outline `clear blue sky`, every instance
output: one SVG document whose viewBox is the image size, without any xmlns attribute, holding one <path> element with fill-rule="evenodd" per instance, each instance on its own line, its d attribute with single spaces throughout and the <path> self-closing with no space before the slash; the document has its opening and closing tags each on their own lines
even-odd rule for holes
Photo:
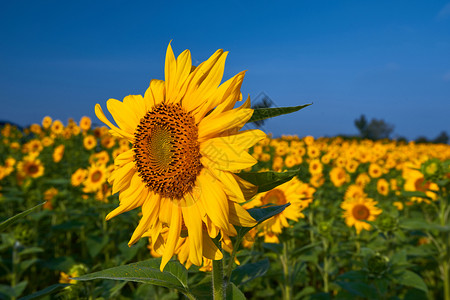
<svg viewBox="0 0 450 300">
<path fill-rule="evenodd" d="M 176 54 L 190 48 L 194 63 L 206 60 L 218 47 L 229 51 L 224 78 L 228 78 L 242 70 L 248 70 L 241 92 L 254 98 L 261 92 L 265 93 L 279 106 L 291 106 L 314 102 L 312 106 L 292 115 L 269 120 L 264 129 L 277 135 L 288 134 L 323 136 L 357 133 L 353 121 L 364 113 L 368 119 L 382 119 L 395 126 L 394 134 L 413 139 L 421 135 L 434 138 L 442 131 L 450 132 L 450 2 L 443 1 L 221 1 L 192 2 L 188 1 L 42 1 L 0 1 L 0 120 L 8 120 L 23 125 L 40 122 L 45 115 L 67 122 L 69 116 L 78 121 L 85 114 L 99 124 L 94 114 L 95 102 L 104 105 L 108 98 L 122 99 L 128 94 L 143 94 L 152 78 L 163 79 L 165 50 L 170 40 Z"/>
</svg>

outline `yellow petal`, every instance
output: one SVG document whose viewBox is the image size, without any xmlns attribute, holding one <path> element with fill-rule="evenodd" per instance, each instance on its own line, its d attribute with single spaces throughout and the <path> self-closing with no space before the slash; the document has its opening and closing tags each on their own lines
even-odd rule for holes
<svg viewBox="0 0 450 300">
<path fill-rule="evenodd" d="M 144 202 L 142 206 L 142 217 L 131 238 L 128 244 L 129 246 L 137 242 L 142 236 L 146 232 L 151 229 L 153 224 L 154 224 L 159 211 L 158 210 L 158 196 L 150 192 L 147 198 Z"/>
<path fill-rule="evenodd" d="M 199 142 L 202 142 L 209 138 L 217 137 L 221 133 L 237 127 L 239 129 L 250 119 L 253 113 L 253 109 L 234 109 L 222 113 L 213 118 L 209 119 L 204 119 L 200 122 L 198 127 L 199 131 Z"/>
<path fill-rule="evenodd" d="M 97 103 L 95 106 L 95 113 L 98 119 L 104 123 L 111 128 L 115 136 L 128 138 L 127 139 L 132 142 L 134 141 L 134 135 L 125 131 L 120 128 L 117 127 L 110 122 L 106 117 L 102 110 L 101 106 Z"/>
<path fill-rule="evenodd" d="M 217 141 L 208 140 L 200 145 L 200 152 L 202 156 L 200 160 L 202 164 L 211 168 L 215 168 L 226 171 L 236 171 L 248 168 L 252 166 L 257 163 L 257 160 L 244 149 L 232 145 Z"/>
<path fill-rule="evenodd" d="M 213 95 L 220 83 L 222 79 L 224 70 L 225 62 L 228 52 L 224 52 L 218 59 L 209 71 L 202 77 L 200 82 L 197 83 L 193 82 L 190 83 L 195 87 L 195 90 L 193 89 L 188 90 L 183 100 L 183 106 L 188 110 L 186 111 L 191 111 L 198 107 L 202 104 Z"/>
<path fill-rule="evenodd" d="M 190 253 L 189 257 L 193 264 L 200 266 L 202 263 L 202 252 L 203 254 L 202 245 L 202 220 L 198 208 L 194 205 L 189 206 L 182 208 L 184 222 L 188 230 L 189 240 L 189 245 Z"/>
<path fill-rule="evenodd" d="M 143 95 L 130 95 L 125 97 L 123 101 L 124 105 L 128 107 L 135 115 L 137 119 L 135 120 L 139 120 L 143 117 L 144 117 L 147 112 L 146 104 L 142 96 Z"/>
<path fill-rule="evenodd" d="M 117 167 L 120 167 L 130 162 L 134 161 L 134 151 L 135 150 L 131 149 L 120 154 L 116 157 L 114 161 L 114 165 Z"/>
<path fill-rule="evenodd" d="M 229 205 L 229 213 L 230 223 L 243 227 L 252 227 L 257 225 L 257 223 L 255 219 L 239 204 L 234 202 L 235 201 L 228 201 Z"/>
<path fill-rule="evenodd" d="M 120 204 L 117 208 L 112 211 L 106 216 L 106 221 L 124 212 L 129 211 L 143 205 L 148 193 L 147 189 L 144 185 L 140 184 L 136 184 L 136 181 L 141 179 L 135 174 L 132 179 L 129 188 L 124 190 L 119 196 Z"/>
<path fill-rule="evenodd" d="M 214 243 L 208 235 L 203 235 L 203 256 L 209 259 L 216 260 L 220 260 L 224 257 L 222 253 Z"/>
<path fill-rule="evenodd" d="M 161 80 L 153 79 L 152 79 L 149 86 L 144 95 L 144 100 L 146 104 L 147 110 L 150 110 L 155 106 L 162 102 L 164 102 L 165 94 L 165 82 Z"/>
<path fill-rule="evenodd" d="M 227 198 L 225 193 L 220 183 L 212 177 L 206 169 L 203 169 L 202 173 L 197 177 L 198 182 L 201 189 L 201 198 L 200 200 L 212 222 L 221 229 L 228 230 L 229 225 L 228 218 L 229 211 L 228 207 Z"/>
<path fill-rule="evenodd" d="M 107 107 L 109 111 L 120 128 L 131 134 L 134 134 L 136 126 L 139 124 L 140 120 L 134 113 L 134 112 L 120 101 L 115 99 L 109 99 L 107 102 Z"/>
<path fill-rule="evenodd" d="M 136 173 L 135 164 L 133 161 L 126 164 L 125 165 L 114 170 L 112 175 L 111 178 L 114 178 L 114 181 L 112 189 L 112 193 L 114 194 L 122 190 L 127 186 L 128 186 L 131 180 L 132 176 Z"/>
<path fill-rule="evenodd" d="M 181 225 L 181 208 L 177 207 L 172 210 L 171 222 L 168 235 L 167 242 L 165 246 L 165 250 L 162 259 L 160 267 L 161 273 L 165 266 L 173 255 L 177 242 L 180 237 Z"/>
</svg>

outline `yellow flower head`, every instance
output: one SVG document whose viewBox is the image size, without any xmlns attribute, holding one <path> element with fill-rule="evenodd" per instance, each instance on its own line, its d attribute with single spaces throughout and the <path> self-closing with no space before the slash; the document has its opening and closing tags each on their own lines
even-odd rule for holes
<svg viewBox="0 0 450 300">
<path fill-rule="evenodd" d="M 86 135 L 83 139 L 83 144 L 86 150 L 90 150 L 96 147 L 97 143 L 97 139 L 92 135 Z"/>
<path fill-rule="evenodd" d="M 44 129 L 48 129 L 52 125 L 52 121 L 53 121 L 51 117 L 47 116 L 45 116 L 42 121 L 42 126 Z"/>
<path fill-rule="evenodd" d="M 86 131 L 90 129 L 91 125 L 91 119 L 89 117 L 85 116 L 83 116 L 80 121 L 79 126 L 83 131 Z"/>
<path fill-rule="evenodd" d="M 53 156 L 53 161 L 56 163 L 60 162 L 62 159 L 64 154 L 65 146 L 62 144 L 58 146 L 54 149 Z"/>
<path fill-rule="evenodd" d="M 330 172 L 330 178 L 333 183 L 336 187 L 339 187 L 346 183 L 348 181 L 349 177 L 345 170 L 346 169 L 344 169 L 340 167 L 334 167 Z"/>
<path fill-rule="evenodd" d="M 59 135 L 63 133 L 64 131 L 64 127 L 63 123 L 59 120 L 55 120 L 52 124 L 51 126 L 51 130 L 53 134 Z"/>
<path fill-rule="evenodd" d="M 374 221 L 379 214 L 381 214 L 382 210 L 376 207 L 377 202 L 370 198 L 362 197 L 357 198 L 349 198 L 343 201 L 340 207 L 345 210 L 343 214 L 347 226 L 350 227 L 354 226 L 358 235 L 362 230 L 371 230 L 371 225 L 365 221 Z"/>
<path fill-rule="evenodd" d="M 21 175 L 27 177 L 37 178 L 43 175 L 44 173 L 44 167 L 40 160 L 35 158 L 34 156 L 26 156 L 22 161 L 18 163 L 18 170 Z"/>
<path fill-rule="evenodd" d="M 108 100 L 107 107 L 116 122 L 117 126 L 107 119 L 98 103 L 95 108 L 96 116 L 111 128 L 110 132 L 116 137 L 125 138 L 133 144 L 133 148 L 117 156 L 114 163 L 116 167 L 109 180 L 113 186 L 113 193 L 119 192 L 120 206 L 107 215 L 108 219 L 135 208 L 142 207 L 142 217 L 129 242 L 133 244 L 145 234 L 155 242 L 155 252 L 164 248 L 161 269 L 165 266 L 174 253 L 183 227 L 189 236 L 189 261 L 198 266 L 202 265 L 203 258 L 220 259 L 222 255 L 212 240 L 220 231 L 229 236 L 237 235 L 233 225 L 253 226 L 257 223 L 238 203 L 246 201 L 241 187 L 243 182 L 234 172 L 250 167 L 257 162 L 246 150 L 266 137 L 261 130 L 239 131 L 253 114 L 249 99 L 240 107 L 234 108 L 236 102 L 242 100 L 240 89 L 245 72 L 240 73 L 221 84 L 227 52 L 218 50 L 207 60 L 196 67 L 192 67 L 190 51 L 186 50 L 176 58 L 169 43 L 166 54 L 165 71 L 165 80 L 152 80 L 144 96 L 132 95 L 125 97 L 123 102 L 113 99 Z M 162 236 L 164 229 L 168 231 L 166 241 Z"/>
<path fill-rule="evenodd" d="M 282 232 L 282 228 L 289 227 L 288 220 L 298 221 L 299 218 L 304 218 L 304 214 L 302 212 L 309 204 L 312 200 L 312 195 L 316 190 L 303 183 L 294 177 L 293 179 L 269 191 L 260 194 L 255 197 L 255 199 L 245 205 L 246 208 L 259 207 L 270 204 L 277 205 L 282 205 L 288 203 L 292 204 L 284 210 L 284 211 L 261 224 L 259 227 L 263 229 L 262 235 L 268 234 L 273 238 L 272 234 L 278 235 Z"/>
<path fill-rule="evenodd" d="M 71 182 L 72 186 L 79 186 L 86 178 L 87 174 L 87 170 L 80 168 L 81 169 L 77 169 L 72 175 L 71 178 Z"/>
</svg>

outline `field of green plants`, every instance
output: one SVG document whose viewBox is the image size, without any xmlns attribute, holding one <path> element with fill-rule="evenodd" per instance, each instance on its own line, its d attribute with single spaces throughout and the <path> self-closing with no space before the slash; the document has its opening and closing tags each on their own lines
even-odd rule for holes
<svg viewBox="0 0 450 300">
<path fill-rule="evenodd" d="M 257 193 L 242 205 L 259 224 L 254 228 L 236 226 L 236 236 L 223 236 L 216 244 L 222 247 L 224 273 L 228 299 L 375 299 L 450 299 L 450 194 L 450 146 L 443 144 L 418 144 L 384 140 L 378 141 L 287 136 L 279 138 L 264 138 L 248 151 L 259 163 L 237 175 L 258 187 Z M 128 243 L 141 217 L 141 207 L 131 210 L 106 221 L 105 217 L 119 205 L 119 198 L 107 180 L 114 168 L 114 158 L 132 148 L 127 140 L 110 135 L 106 127 L 91 128 L 91 119 L 83 118 L 78 122 L 71 120 L 66 124 L 46 116 L 43 122 L 22 130 L 8 124 L 1 128 L 0 151 L 0 256 L 0 299 L 147 299 L 211 299 L 211 260 L 204 259 L 201 267 L 188 262 L 181 248 L 164 269 L 160 271 L 161 256 L 146 236 L 130 247 Z"/>
</svg>

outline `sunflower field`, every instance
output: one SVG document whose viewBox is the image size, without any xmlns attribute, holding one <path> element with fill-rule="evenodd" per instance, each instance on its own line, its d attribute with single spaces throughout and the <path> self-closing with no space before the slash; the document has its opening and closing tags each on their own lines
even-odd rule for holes
<svg viewBox="0 0 450 300">
<path fill-rule="evenodd" d="M 257 207 L 264 207 L 272 217 L 254 227 L 237 228 L 237 236 L 222 235 L 221 244 L 223 255 L 225 278 L 229 283 L 231 299 L 263 299 L 269 297 L 276 299 L 450 299 L 449 231 L 450 146 L 442 144 L 418 144 L 386 140 L 376 141 L 352 139 L 286 136 L 279 138 L 265 137 L 248 150 L 258 162 L 240 175 L 247 182 L 256 182 L 259 174 L 271 175 L 271 183 L 261 187 L 241 206 L 250 211 Z M 142 216 L 139 208 L 124 212 L 106 222 L 106 215 L 117 207 L 120 198 L 107 180 L 114 169 L 114 159 L 132 148 L 128 140 L 110 135 L 106 127 L 91 128 L 91 120 L 84 116 L 78 123 L 70 119 L 66 126 L 60 121 L 45 117 L 42 122 L 21 130 L 7 123 L 1 128 L 0 153 L 0 200 L 1 240 L 0 299 L 11 299 L 169 299 L 209 299 L 211 295 L 211 272 L 213 261 L 204 259 L 201 266 L 194 265 L 186 252 L 189 237 L 182 234 L 174 253 L 178 259 L 169 261 L 164 271 L 158 275 L 161 259 L 153 241 L 145 236 L 129 248 L 128 240 Z M 155 279 L 128 278 L 124 268 L 116 270 L 123 280 L 108 280 L 107 273 L 88 281 L 74 279 L 110 268 L 118 268 L 141 261 L 147 265 L 146 275 Z"/>
</svg>

